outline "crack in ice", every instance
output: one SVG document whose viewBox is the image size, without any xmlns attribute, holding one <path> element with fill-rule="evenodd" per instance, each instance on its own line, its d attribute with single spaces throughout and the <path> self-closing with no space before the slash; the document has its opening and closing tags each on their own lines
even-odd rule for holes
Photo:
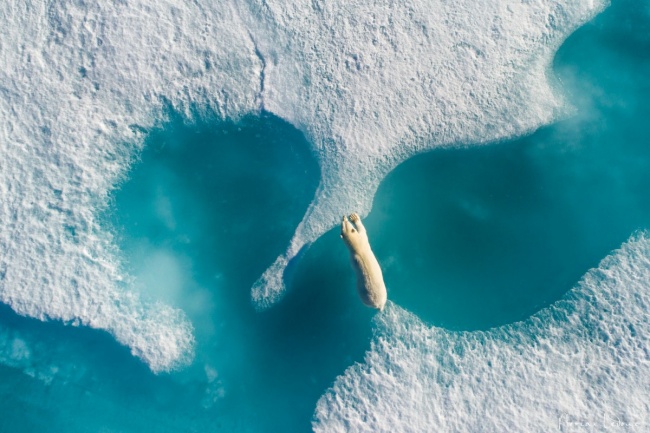
<svg viewBox="0 0 650 433">
<path fill-rule="evenodd" d="M 266 67 L 266 62 L 265 58 L 260 51 L 258 46 L 252 34 L 249 31 L 249 36 L 253 45 L 255 54 L 259 61 L 261 65 L 261 69 L 259 73 L 259 82 L 260 80 L 259 88 L 259 92 L 257 96 L 257 99 L 259 103 L 260 111 L 265 111 L 264 100 L 265 73 Z"/>
</svg>

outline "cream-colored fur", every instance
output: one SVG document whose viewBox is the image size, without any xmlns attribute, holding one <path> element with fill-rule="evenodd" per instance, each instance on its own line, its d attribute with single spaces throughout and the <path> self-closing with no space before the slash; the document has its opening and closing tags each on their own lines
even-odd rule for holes
<svg viewBox="0 0 650 433">
<path fill-rule="evenodd" d="M 345 215 L 343 218 L 341 228 L 341 236 L 350 251 L 352 265 L 355 270 L 357 278 L 357 289 L 363 303 L 368 306 L 382 310 L 387 300 L 387 293 L 383 278 L 382 272 L 378 262 L 370 246 L 366 230 L 357 214 L 354 213 L 349 216 L 349 221 Z"/>
</svg>

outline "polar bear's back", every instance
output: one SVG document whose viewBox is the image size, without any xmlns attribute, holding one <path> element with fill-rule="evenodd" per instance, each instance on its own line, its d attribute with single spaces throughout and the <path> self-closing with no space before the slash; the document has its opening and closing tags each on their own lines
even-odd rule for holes
<svg viewBox="0 0 650 433">
<path fill-rule="evenodd" d="M 357 290 L 364 304 L 374 308 L 383 309 L 387 300 L 387 293 L 383 278 L 382 272 L 378 262 L 371 248 L 365 228 L 357 214 L 353 214 L 349 217 L 352 222 L 348 221 L 346 217 L 343 218 L 341 229 L 341 236 L 348 247 L 351 255 L 351 261 L 357 277 Z"/>
</svg>

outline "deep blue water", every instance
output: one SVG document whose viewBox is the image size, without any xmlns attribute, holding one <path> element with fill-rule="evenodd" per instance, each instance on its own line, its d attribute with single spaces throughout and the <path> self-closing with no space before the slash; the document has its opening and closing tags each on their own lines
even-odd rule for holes
<svg viewBox="0 0 650 433">
<path fill-rule="evenodd" d="M 373 312 L 359 303 L 347 254 L 336 227 L 316 242 L 296 265 L 285 300 L 267 312 L 255 313 L 250 301 L 250 286 L 284 248 L 312 198 L 320 173 L 302 134 L 272 115 L 250 116 L 235 123 L 212 121 L 187 122 L 172 114 L 169 122 L 150 133 L 143 151 L 127 178 L 113 193 L 105 225 L 115 233 L 131 275 L 137 276 L 143 296 L 183 308 L 196 329 L 197 347 L 194 364 L 178 373 L 155 375 L 103 332 L 20 318 L 4 306 L 0 311 L 1 326 L 23 332 L 50 347 L 62 348 L 51 356 L 59 368 L 48 385 L 11 367 L 0 367 L 0 393 L 3 403 L 0 431 L 122 431 L 126 432 L 229 431 L 308 431 L 317 399 L 347 367 L 362 359 L 370 341 Z M 520 320 L 561 297 L 580 277 L 639 228 L 650 228 L 650 133 L 647 128 L 650 117 L 650 18 L 638 12 L 638 2 L 619 1 L 565 41 L 552 66 L 576 110 L 576 115 L 517 140 L 478 148 L 440 150 L 417 156 L 398 167 L 381 185 L 366 224 L 388 285 L 389 298 L 432 324 L 453 329 L 483 329 Z"/>
</svg>

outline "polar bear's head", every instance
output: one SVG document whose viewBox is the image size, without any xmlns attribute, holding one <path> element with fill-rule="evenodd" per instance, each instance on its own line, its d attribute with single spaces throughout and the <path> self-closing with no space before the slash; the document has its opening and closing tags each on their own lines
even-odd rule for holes
<svg viewBox="0 0 650 433">
<path fill-rule="evenodd" d="M 368 244 L 368 239 L 366 234 L 362 227 L 357 227 L 354 222 L 360 221 L 357 216 L 353 222 L 349 221 L 347 216 L 343 216 L 341 227 L 341 237 L 348 247 L 353 250 L 358 250 Z"/>
</svg>

